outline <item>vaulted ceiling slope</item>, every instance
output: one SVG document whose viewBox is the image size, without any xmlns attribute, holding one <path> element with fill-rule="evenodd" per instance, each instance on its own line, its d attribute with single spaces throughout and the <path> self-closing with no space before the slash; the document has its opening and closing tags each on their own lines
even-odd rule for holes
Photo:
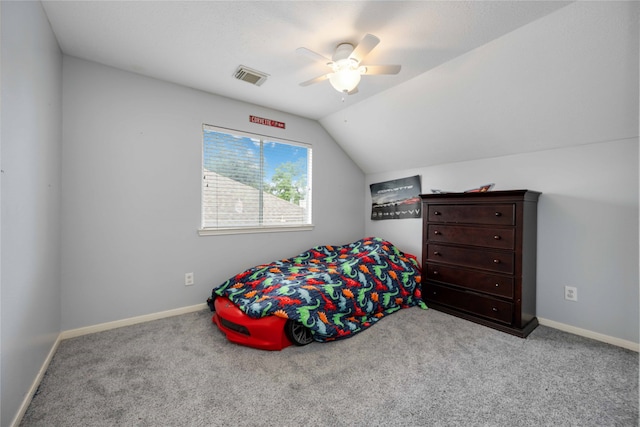
<svg viewBox="0 0 640 427">
<path fill-rule="evenodd" d="M 336 112 L 320 120 L 323 126 L 366 173 L 394 171 L 428 166 L 635 138 L 637 144 L 639 129 L 639 29 L 640 3 L 635 1 L 615 2 L 589 2 L 574 3 L 550 15 L 456 58 L 413 79 L 344 110 Z"/>
<path fill-rule="evenodd" d="M 397 169 L 406 162 L 402 156 L 390 155 L 398 141 L 411 140 L 404 151 L 433 148 L 436 155 L 422 163 L 456 161 L 466 157 L 445 152 L 444 146 L 462 145 L 454 151 L 482 157 L 505 148 L 499 139 L 485 150 L 476 135 L 458 134 L 432 139 L 433 126 L 416 133 L 416 124 L 443 105 L 446 112 L 461 90 L 480 90 L 478 96 L 502 95 L 500 87 L 474 89 L 475 66 L 483 73 L 493 72 L 485 65 L 493 60 L 490 46 L 511 34 L 549 16 L 559 13 L 572 2 L 552 1 L 219 1 L 126 1 L 122 2 L 62 1 L 44 1 L 43 5 L 62 50 L 66 54 L 239 100 L 318 120 L 365 172 Z M 400 74 L 387 76 L 363 76 L 357 94 L 345 97 L 333 89 L 327 81 L 303 88 L 299 83 L 325 73 L 325 66 L 296 53 L 297 47 L 305 47 L 329 57 L 340 42 L 357 44 L 367 32 L 376 35 L 382 41 L 366 58 L 367 63 L 403 65 Z M 232 75 L 240 64 L 270 75 L 259 87 L 236 79 Z M 511 64 L 503 64 L 496 78 L 509 77 Z M 534 50 L 525 64 L 512 71 L 528 73 L 526 68 L 538 52 Z M 453 121 L 458 111 L 449 111 L 448 121 Z M 427 124 L 441 119 L 441 110 Z M 459 121 L 454 127 L 464 127 Z"/>
</svg>

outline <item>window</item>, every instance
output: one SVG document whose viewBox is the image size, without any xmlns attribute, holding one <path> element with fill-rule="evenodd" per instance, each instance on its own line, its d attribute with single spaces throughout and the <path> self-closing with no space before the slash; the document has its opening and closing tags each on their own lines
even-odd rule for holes
<svg viewBox="0 0 640 427">
<path fill-rule="evenodd" d="M 312 148 L 304 143 L 277 140 L 258 135 L 203 125 L 202 202 L 202 215 L 201 234 L 214 234 L 311 229 L 311 178 Z"/>
</svg>

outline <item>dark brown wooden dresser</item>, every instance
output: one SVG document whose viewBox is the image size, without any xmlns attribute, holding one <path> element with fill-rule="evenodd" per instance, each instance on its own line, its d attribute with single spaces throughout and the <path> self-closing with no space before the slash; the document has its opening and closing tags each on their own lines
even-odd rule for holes
<svg viewBox="0 0 640 427">
<path fill-rule="evenodd" d="M 540 192 L 526 190 L 514 190 L 479 193 L 422 194 L 423 232 L 422 263 L 423 267 L 423 297 L 428 307 L 442 311 L 521 337 L 526 337 L 538 324 L 536 316 L 536 271 L 537 203 Z"/>
</svg>

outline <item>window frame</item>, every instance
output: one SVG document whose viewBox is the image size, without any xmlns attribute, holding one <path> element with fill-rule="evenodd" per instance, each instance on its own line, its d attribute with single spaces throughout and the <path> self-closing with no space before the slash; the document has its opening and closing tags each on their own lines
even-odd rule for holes
<svg viewBox="0 0 640 427">
<path fill-rule="evenodd" d="M 200 191 L 200 226 L 198 230 L 199 236 L 241 234 L 266 233 L 275 232 L 309 231 L 314 229 L 313 219 L 312 198 L 312 172 L 313 148 L 311 144 L 307 143 L 269 135 L 255 133 L 234 129 L 211 125 L 202 123 L 202 131 L 200 177 L 201 186 Z M 206 130 L 231 135 L 235 137 L 243 137 L 257 139 L 263 144 L 270 142 L 302 147 L 307 149 L 307 185 L 308 223 L 303 224 L 267 225 L 236 226 L 214 227 L 204 227 L 205 217 L 204 194 L 205 180 L 203 179 L 205 159 L 205 134 Z M 262 175 L 261 179 L 265 179 Z"/>
</svg>

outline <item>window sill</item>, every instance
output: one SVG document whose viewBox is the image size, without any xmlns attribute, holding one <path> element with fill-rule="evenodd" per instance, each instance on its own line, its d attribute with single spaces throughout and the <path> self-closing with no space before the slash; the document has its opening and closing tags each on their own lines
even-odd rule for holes
<svg viewBox="0 0 640 427">
<path fill-rule="evenodd" d="M 200 236 L 240 234 L 267 233 L 274 232 L 308 231 L 314 230 L 314 225 L 305 225 L 301 226 L 282 226 L 260 227 L 226 228 L 215 229 L 211 228 L 202 228 L 197 231 Z"/>
</svg>

